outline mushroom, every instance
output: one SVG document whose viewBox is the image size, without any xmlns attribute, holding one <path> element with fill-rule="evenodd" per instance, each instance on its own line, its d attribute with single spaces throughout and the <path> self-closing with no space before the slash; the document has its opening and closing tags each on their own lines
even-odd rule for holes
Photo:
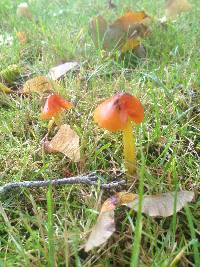
<svg viewBox="0 0 200 267">
<path fill-rule="evenodd" d="M 41 118 L 45 120 L 50 120 L 48 127 L 48 130 L 49 132 L 54 122 L 58 125 L 60 125 L 61 121 L 61 115 L 64 109 L 69 109 L 73 107 L 73 104 L 69 102 L 59 95 L 57 94 L 52 94 L 48 96 L 44 106 L 43 110 L 41 114 Z"/>
<path fill-rule="evenodd" d="M 144 117 L 144 109 L 140 101 L 134 96 L 130 94 L 126 93 L 119 93 L 108 99 L 99 105 L 96 109 L 94 113 L 94 120 L 100 127 L 108 130 L 114 132 L 122 130 L 123 132 L 124 155 L 125 163 L 126 170 L 129 175 L 133 175 L 136 171 L 136 156 L 135 139 L 133 133 L 133 128 L 132 121 L 139 125 L 143 121 Z"/>
</svg>

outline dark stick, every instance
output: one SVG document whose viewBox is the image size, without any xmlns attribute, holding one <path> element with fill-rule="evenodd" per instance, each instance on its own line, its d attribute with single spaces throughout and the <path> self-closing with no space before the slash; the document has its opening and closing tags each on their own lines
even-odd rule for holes
<svg viewBox="0 0 200 267">
<path fill-rule="evenodd" d="M 25 187 L 28 188 L 32 188 L 47 187 L 51 184 L 55 186 L 69 184 L 79 184 L 96 185 L 101 187 L 99 188 L 105 188 L 107 189 L 118 186 L 125 183 L 125 181 L 113 182 L 107 184 L 103 183 L 98 183 L 98 179 L 99 179 L 95 173 L 91 173 L 91 174 L 81 176 L 77 176 L 66 178 L 56 179 L 44 181 L 28 181 L 16 182 L 5 184 L 6 185 L 0 187 L 0 195 L 4 194 L 11 190 L 15 188 L 21 188 Z"/>
</svg>

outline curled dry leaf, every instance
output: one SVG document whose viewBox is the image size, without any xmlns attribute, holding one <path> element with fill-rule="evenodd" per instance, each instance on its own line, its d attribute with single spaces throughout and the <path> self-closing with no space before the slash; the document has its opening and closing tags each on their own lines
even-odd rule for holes
<svg viewBox="0 0 200 267">
<path fill-rule="evenodd" d="M 146 36 L 149 32 L 149 31 L 148 27 L 150 22 L 150 18 L 146 13 L 142 11 L 143 12 L 127 12 L 126 14 L 115 21 L 109 26 L 105 33 L 104 38 L 103 48 L 106 50 L 110 51 L 114 49 L 121 49 L 126 52 L 127 50 L 125 49 L 132 49 L 132 47 L 136 47 L 139 42 L 138 38 Z M 137 40 L 138 42 L 135 41 Z"/>
<path fill-rule="evenodd" d="M 111 26 L 115 26 L 115 27 L 123 29 L 124 31 L 133 37 L 133 35 L 136 29 L 139 28 L 141 32 L 137 33 L 141 36 L 145 35 L 146 29 L 143 33 L 140 28 L 141 25 L 148 26 L 148 25 L 150 21 L 150 17 L 143 11 L 139 11 L 141 12 L 128 12 L 124 15 L 116 20 Z"/>
<path fill-rule="evenodd" d="M 18 17 L 25 17 L 31 20 L 33 19 L 33 17 L 32 13 L 29 8 L 28 4 L 25 2 L 23 3 L 21 3 L 18 5 L 16 13 Z"/>
<path fill-rule="evenodd" d="M 61 152 L 73 161 L 76 162 L 80 161 L 80 152 L 79 137 L 74 130 L 71 129 L 69 125 L 65 124 L 61 125 L 56 135 L 55 135 L 51 141 L 49 141 L 45 142 L 45 150 L 50 153 L 55 152 Z"/>
<path fill-rule="evenodd" d="M 33 78 L 26 81 L 23 87 L 23 93 L 27 94 L 32 93 L 37 93 L 41 94 L 45 92 L 57 91 L 58 87 L 59 89 L 59 84 L 54 81 L 51 80 L 44 76 L 39 76 L 34 78 Z"/>
<path fill-rule="evenodd" d="M 97 48 L 102 48 L 107 51 L 111 51 L 116 49 L 120 49 L 123 53 L 129 50 L 134 49 L 139 46 L 140 42 L 139 38 L 145 36 L 149 33 L 149 29 L 150 17 L 146 13 L 142 11 L 143 12 L 128 12 L 123 16 L 119 18 L 110 25 L 108 27 L 106 20 L 101 16 L 94 17 L 90 22 L 89 27 L 89 31 L 94 43 Z"/>
<path fill-rule="evenodd" d="M 142 212 L 150 216 L 155 217 L 167 217 L 173 215 L 174 209 L 174 204 L 176 212 L 180 211 L 187 203 L 192 201 L 194 197 L 194 193 L 190 191 L 180 191 L 176 193 L 174 192 L 170 192 L 157 195 L 144 196 L 142 206 Z M 128 193 L 120 193 L 120 203 L 129 207 L 129 208 L 133 208 L 136 212 L 138 208 L 138 196 L 134 194 Z M 175 204 L 174 200 L 175 202 L 176 200 L 176 206 Z"/>
<path fill-rule="evenodd" d="M 118 202 L 118 198 L 117 196 L 113 196 L 105 201 L 102 206 L 101 210 L 96 223 L 91 233 L 90 234 L 88 239 L 85 245 L 85 251 L 87 252 L 92 249 L 99 246 L 107 241 L 112 234 L 113 234 L 115 230 L 114 211 Z"/>
<path fill-rule="evenodd" d="M 165 8 L 166 17 L 169 18 L 173 19 L 177 17 L 177 16 L 183 12 L 189 11 L 192 7 L 190 3 L 186 0 L 167 0 L 166 3 L 166 10 Z"/>
<path fill-rule="evenodd" d="M 125 192 L 119 192 L 112 197 L 108 199 L 103 203 L 97 222 L 92 231 L 85 245 L 85 251 L 89 251 L 95 247 L 99 246 L 108 240 L 115 230 L 114 211 L 117 205 L 124 205 L 137 211 L 138 209 L 138 203 L 139 197 L 137 194 Z M 167 217 L 173 215 L 174 209 L 174 200 L 176 200 L 176 204 L 175 206 L 176 212 L 180 211 L 187 203 L 192 201 L 194 197 L 194 193 L 190 191 L 181 191 L 176 193 L 174 192 L 170 192 L 157 195 L 144 196 L 142 206 L 142 212 L 150 216 L 155 217 Z"/>
<path fill-rule="evenodd" d="M 79 66 L 78 62 L 66 62 L 66 63 L 59 65 L 50 69 L 48 75 L 47 74 L 48 78 L 49 78 L 53 80 L 57 80 L 58 79 L 64 75 L 71 70 L 75 70 L 75 69 L 79 68 Z"/>
<path fill-rule="evenodd" d="M 27 37 L 25 32 L 17 32 L 16 35 L 18 39 L 19 43 L 23 45 L 27 43 Z"/>
</svg>

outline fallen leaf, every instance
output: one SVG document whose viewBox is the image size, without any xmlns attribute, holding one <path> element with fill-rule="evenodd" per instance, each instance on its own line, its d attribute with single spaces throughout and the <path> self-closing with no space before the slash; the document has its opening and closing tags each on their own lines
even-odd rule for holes
<svg viewBox="0 0 200 267">
<path fill-rule="evenodd" d="M 45 92 L 55 91 L 59 88 L 59 84 L 52 80 L 51 80 L 44 76 L 37 76 L 37 77 L 30 79 L 27 81 L 25 83 L 23 87 L 23 93 L 27 94 L 35 92 L 41 94 Z"/>
<path fill-rule="evenodd" d="M 10 65 L 6 68 L 0 71 L 0 76 L 1 80 L 2 80 L 9 84 L 13 82 L 17 78 L 20 76 L 21 68 L 21 67 L 15 64 L 11 65 Z"/>
<path fill-rule="evenodd" d="M 121 48 L 127 51 L 127 50 L 122 47 L 125 45 L 128 47 L 129 45 L 131 50 L 135 45 L 135 41 L 132 41 L 145 36 L 149 31 L 148 26 L 150 22 L 150 17 L 143 11 L 141 12 L 128 12 L 123 16 L 119 18 L 110 25 L 107 29 L 104 35 L 104 37 L 103 48 L 108 51 L 110 51 L 114 49 L 121 49 Z M 127 40 L 129 44 L 126 45 Z M 131 39 L 130 43 L 128 40 Z"/>
<path fill-rule="evenodd" d="M 0 83 L 0 92 L 6 93 L 10 93 L 13 91 L 11 89 L 6 86 L 2 83 Z"/>
<path fill-rule="evenodd" d="M 117 205 L 124 205 L 136 211 L 138 210 L 138 205 L 139 197 L 137 194 L 125 192 L 119 192 L 112 197 L 106 200 L 103 204 L 99 215 L 96 223 L 85 245 L 85 250 L 86 252 L 106 242 L 114 232 L 115 230 L 114 211 Z M 194 197 L 194 193 L 190 191 L 180 191 L 176 193 L 172 192 L 164 193 L 159 195 L 155 195 L 144 196 L 142 206 L 142 212 L 150 216 L 155 217 L 167 217 L 173 215 L 174 209 L 174 201 L 176 198 L 176 212 L 180 211 L 187 203 L 192 201 Z"/>
<path fill-rule="evenodd" d="M 27 43 L 27 37 L 25 32 L 17 32 L 16 35 L 18 39 L 20 44 L 24 44 L 23 45 Z"/>
<path fill-rule="evenodd" d="M 124 31 L 128 32 L 130 31 L 131 33 L 134 29 L 135 31 L 135 26 L 138 22 L 138 24 L 144 23 L 142 24 L 146 24 L 147 20 L 148 22 L 150 18 L 144 11 L 134 12 L 129 11 L 115 21 L 114 22 L 112 25 L 114 26 L 114 25 L 118 27 L 123 28 Z"/>
<path fill-rule="evenodd" d="M 132 50 L 139 46 L 140 45 L 140 41 L 137 39 L 128 39 L 124 45 L 122 46 L 121 51 L 123 53 L 128 52 L 126 51 Z"/>
<path fill-rule="evenodd" d="M 167 0 L 166 2 L 166 6 L 165 11 L 167 19 L 168 18 L 174 19 L 175 18 L 183 12 L 189 11 L 192 7 L 190 3 L 186 0 Z"/>
<path fill-rule="evenodd" d="M 80 161 L 80 152 L 79 137 L 74 130 L 71 129 L 69 125 L 65 124 L 64 124 L 62 125 L 61 125 L 57 133 L 53 138 L 51 141 L 49 141 L 45 142 L 45 149 L 46 151 L 51 153 L 54 152 L 61 152 L 73 161 L 76 162 Z"/>
<path fill-rule="evenodd" d="M 154 195 L 144 196 L 142 206 L 142 212 L 150 216 L 155 217 L 167 217 L 173 215 L 174 209 L 174 202 L 176 199 L 176 212 L 180 211 L 187 203 L 192 201 L 194 197 L 194 193 L 190 191 L 181 191 L 177 192 L 177 194 L 174 192 L 169 192 L 157 195 Z M 125 195 L 120 197 L 123 199 L 119 202 L 122 204 L 134 209 L 136 212 L 138 208 L 137 206 L 138 204 L 138 196 L 134 194 L 130 195 L 132 193 L 129 193 L 127 200 L 127 204 L 126 201 L 122 198 L 125 198 Z"/>
<path fill-rule="evenodd" d="M 101 16 L 96 16 L 91 19 L 89 23 L 89 32 L 96 48 L 101 48 L 103 44 L 104 35 L 107 29 L 108 25 L 107 26 L 107 21 Z"/>
<path fill-rule="evenodd" d="M 118 202 L 118 197 L 114 196 L 105 201 L 102 206 L 101 210 L 96 223 L 91 233 L 90 234 L 88 239 L 85 245 L 85 251 L 87 252 L 92 249 L 99 246 L 107 241 L 112 234 L 113 234 L 115 230 L 114 211 Z"/>
<path fill-rule="evenodd" d="M 63 76 L 64 75 L 71 70 L 75 70 L 75 69 L 79 68 L 79 66 L 78 62 L 66 62 L 66 63 L 59 65 L 55 67 L 51 68 L 47 76 L 49 76 L 47 77 L 53 80 L 56 80 Z"/>
<path fill-rule="evenodd" d="M 32 13 L 29 8 L 28 4 L 25 2 L 23 3 L 21 3 L 18 5 L 16 13 L 18 17 L 25 17 L 31 20 L 33 19 L 33 17 Z"/>
<path fill-rule="evenodd" d="M 138 195 L 133 193 L 125 192 L 119 192 L 115 194 L 117 195 L 115 196 L 117 196 L 119 200 L 119 204 L 122 205 L 126 205 L 130 203 L 131 203 L 137 199 L 138 199 Z"/>
</svg>

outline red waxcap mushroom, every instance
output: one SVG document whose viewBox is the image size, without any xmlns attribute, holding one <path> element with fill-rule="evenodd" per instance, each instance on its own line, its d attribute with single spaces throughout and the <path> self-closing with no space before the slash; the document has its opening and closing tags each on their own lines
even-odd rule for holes
<svg viewBox="0 0 200 267">
<path fill-rule="evenodd" d="M 115 132 L 119 130 L 123 130 L 127 125 L 128 121 L 132 120 L 133 121 L 137 124 L 141 123 L 143 121 L 144 117 L 144 109 L 139 99 L 138 99 L 130 94 L 126 93 L 119 93 L 108 99 L 99 105 L 96 109 L 94 113 L 94 121 L 102 128 L 106 129 L 110 131 Z"/>
<path fill-rule="evenodd" d="M 41 118 L 44 119 L 50 119 L 53 117 L 55 117 L 61 112 L 65 109 L 69 109 L 73 107 L 73 104 L 69 102 L 62 97 L 57 94 L 53 94 L 49 96 L 48 96 L 47 100 L 46 100 L 44 108 L 41 114 Z"/>
</svg>

